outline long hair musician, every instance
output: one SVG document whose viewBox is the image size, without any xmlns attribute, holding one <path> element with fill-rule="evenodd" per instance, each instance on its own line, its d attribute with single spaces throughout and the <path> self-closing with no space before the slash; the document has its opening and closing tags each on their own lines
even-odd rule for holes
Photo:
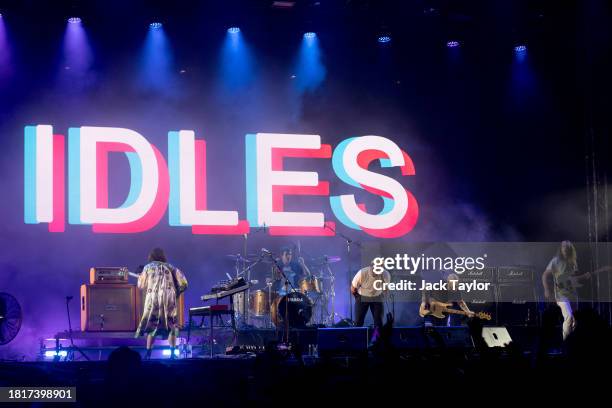
<svg viewBox="0 0 612 408">
<path fill-rule="evenodd" d="M 171 349 L 171 359 L 175 356 L 176 339 L 179 330 L 178 317 L 178 296 L 186 290 L 188 283 L 182 271 L 168 262 L 163 249 L 155 247 L 148 256 L 148 261 L 138 279 L 138 288 L 143 290 L 145 297 L 143 314 L 136 333 L 136 337 L 146 335 L 146 359 L 150 358 L 154 341 L 156 335 L 167 336 Z"/>
</svg>

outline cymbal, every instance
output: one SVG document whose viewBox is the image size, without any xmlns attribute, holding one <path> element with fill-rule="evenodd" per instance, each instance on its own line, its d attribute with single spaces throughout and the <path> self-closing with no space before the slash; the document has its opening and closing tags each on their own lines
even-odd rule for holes
<svg viewBox="0 0 612 408">
<path fill-rule="evenodd" d="M 225 256 L 235 262 L 245 262 L 250 263 L 255 262 L 254 260 L 247 258 L 244 257 L 240 254 L 229 254 Z"/>
<path fill-rule="evenodd" d="M 317 266 L 334 263 L 339 262 L 341 261 L 341 257 L 337 256 L 328 255 L 324 255 L 322 256 L 309 259 L 309 263 L 314 265 Z"/>
</svg>

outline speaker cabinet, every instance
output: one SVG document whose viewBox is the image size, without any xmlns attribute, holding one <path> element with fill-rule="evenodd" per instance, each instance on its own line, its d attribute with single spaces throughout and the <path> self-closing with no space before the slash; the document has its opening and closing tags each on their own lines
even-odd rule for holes
<svg viewBox="0 0 612 408">
<path fill-rule="evenodd" d="M 443 327 L 437 326 L 427 327 L 416 326 L 412 327 L 393 327 L 391 342 L 396 349 L 405 351 L 429 349 L 469 349 L 473 347 L 472 339 L 468 328 L 463 326 Z"/>
<path fill-rule="evenodd" d="M 530 283 L 514 283 L 510 284 L 500 284 L 498 287 L 498 294 L 497 321 L 503 324 L 512 326 L 516 325 L 523 326 L 530 326 L 537 325 L 539 315 L 538 310 L 537 298 L 534 285 Z"/>
<path fill-rule="evenodd" d="M 138 292 L 136 285 L 124 284 L 86 285 L 81 285 L 81 331 L 135 331 L 137 323 L 137 301 Z"/>
<path fill-rule="evenodd" d="M 490 327 L 486 326 L 482 328 L 482 336 L 484 341 L 488 347 L 505 347 L 511 343 L 512 339 L 506 327 Z"/>
<path fill-rule="evenodd" d="M 347 327 L 345 328 L 319 328 L 317 333 L 318 335 L 318 350 L 320 355 L 356 355 L 367 354 L 368 338 L 368 328 L 364 327 Z"/>
</svg>

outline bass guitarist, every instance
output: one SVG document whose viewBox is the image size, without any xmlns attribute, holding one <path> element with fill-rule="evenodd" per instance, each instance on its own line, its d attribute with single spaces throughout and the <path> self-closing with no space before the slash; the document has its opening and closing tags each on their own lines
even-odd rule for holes
<svg viewBox="0 0 612 408">
<path fill-rule="evenodd" d="M 440 290 L 422 291 L 422 301 L 419 310 L 419 315 L 425 319 L 425 325 L 446 326 L 461 325 L 460 315 L 454 314 L 449 314 L 446 318 L 442 319 L 435 318 L 427 313 L 429 306 L 434 302 L 438 302 L 446 304 L 450 307 L 455 302 L 466 316 L 471 318 L 475 316 L 461 296 L 461 292 L 457 289 L 459 280 L 458 274 L 450 273 L 446 278 L 446 290 Z"/>
</svg>

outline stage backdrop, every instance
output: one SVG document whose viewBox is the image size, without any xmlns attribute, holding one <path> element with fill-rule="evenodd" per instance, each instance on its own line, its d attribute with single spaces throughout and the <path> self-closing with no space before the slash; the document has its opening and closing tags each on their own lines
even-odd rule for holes
<svg viewBox="0 0 612 408">
<path fill-rule="evenodd" d="M 573 91 L 559 92 L 576 73 L 554 50 L 533 48 L 518 57 L 510 47 L 451 49 L 433 38 L 416 44 L 396 39 L 385 47 L 358 34 L 358 23 L 323 28 L 307 38 L 285 25 L 265 25 L 254 17 L 237 32 L 227 32 L 227 20 L 210 16 L 206 24 L 197 24 L 187 12 L 158 28 L 128 11 L 112 18 L 101 7 L 99 21 L 92 17 L 79 22 L 51 21 L 41 15 L 4 17 L 1 25 L 0 130 L 1 177 L 0 290 L 15 295 L 23 309 L 23 326 L 16 340 L 0 350 L 3 357 L 33 357 L 39 340 L 67 328 L 65 298 L 78 295 L 91 266 L 126 266 L 133 270 L 144 263 L 152 247 L 163 247 L 171 263 L 182 269 L 188 278 L 187 306 L 201 305 L 199 298 L 217 281 L 236 271 L 227 254 L 253 253 L 292 244 L 307 259 L 331 254 L 343 259 L 331 266 L 337 281 L 336 312 L 348 317 L 348 281 L 360 264 L 359 244 L 387 240 L 400 242 L 453 241 L 587 240 L 587 207 L 584 186 L 584 143 Z M 78 325 L 78 301 L 71 302 L 73 328 Z M 347 239 L 352 241 L 350 257 L 347 253 Z"/>
</svg>

